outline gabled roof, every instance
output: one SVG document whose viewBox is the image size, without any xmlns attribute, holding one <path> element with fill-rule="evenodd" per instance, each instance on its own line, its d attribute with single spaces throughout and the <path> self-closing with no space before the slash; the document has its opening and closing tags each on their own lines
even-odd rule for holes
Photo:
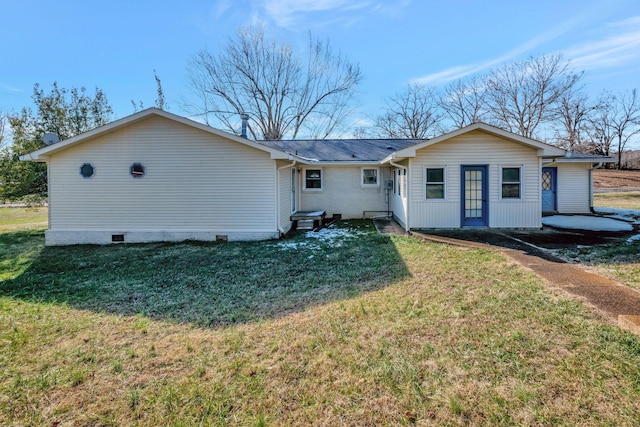
<svg viewBox="0 0 640 427">
<path fill-rule="evenodd" d="M 421 149 L 447 140 L 473 131 L 479 130 L 514 142 L 538 150 L 538 157 L 561 157 L 565 155 L 565 151 L 561 149 L 551 145 L 515 134 L 487 124 L 478 122 L 428 140 L 426 140 L 391 154 L 383 159 L 383 164 L 391 160 L 412 157 L 416 157 L 416 151 Z"/>
<path fill-rule="evenodd" d="M 422 142 L 422 140 L 392 139 L 327 139 L 323 140 L 271 140 L 259 141 L 260 144 L 288 153 L 304 163 L 321 163 L 326 164 L 330 163 L 341 164 L 368 163 L 378 163 L 392 153 Z"/>
<path fill-rule="evenodd" d="M 154 116 L 162 117 L 209 133 L 216 136 L 220 137 L 252 147 L 270 154 L 272 159 L 289 159 L 289 155 L 284 152 L 256 142 L 216 129 L 204 124 L 155 108 L 149 108 L 136 113 L 65 140 L 42 148 L 28 154 L 21 156 L 20 160 L 46 161 L 50 155 L 60 151 L 82 143 L 88 140 L 120 129 L 142 121 Z"/>
<path fill-rule="evenodd" d="M 149 108 L 76 136 L 42 148 L 31 153 L 21 156 L 19 160 L 47 161 L 50 155 L 94 138 L 142 121 L 154 116 L 162 117 L 247 146 L 269 153 L 272 159 L 296 160 L 302 163 L 317 164 L 374 164 L 387 163 L 394 159 L 401 159 L 415 156 L 417 150 L 433 145 L 472 131 L 478 130 L 536 149 L 539 157 L 553 158 L 560 162 L 607 162 L 614 161 L 609 157 L 575 153 L 566 153 L 561 149 L 542 142 L 520 136 L 484 123 L 476 123 L 428 140 L 412 139 L 336 139 L 314 140 L 278 140 L 252 141 L 186 118 L 155 108 Z"/>
</svg>

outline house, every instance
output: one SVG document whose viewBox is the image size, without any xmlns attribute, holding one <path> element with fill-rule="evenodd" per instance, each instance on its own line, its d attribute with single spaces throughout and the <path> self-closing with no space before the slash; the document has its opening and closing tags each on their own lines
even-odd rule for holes
<svg viewBox="0 0 640 427">
<path fill-rule="evenodd" d="M 607 158 L 572 155 L 558 148 L 479 123 L 427 140 L 339 140 L 251 141 L 165 111 L 150 108 L 69 139 L 45 147 L 24 156 L 22 160 L 48 162 L 49 228 L 46 233 L 46 245 L 195 240 L 258 240 L 278 238 L 291 229 L 293 212 L 320 210 L 350 219 L 391 214 L 407 230 L 422 228 L 457 228 L 471 226 L 540 228 L 543 211 L 566 213 L 589 213 L 592 205 L 591 171 Z"/>
</svg>

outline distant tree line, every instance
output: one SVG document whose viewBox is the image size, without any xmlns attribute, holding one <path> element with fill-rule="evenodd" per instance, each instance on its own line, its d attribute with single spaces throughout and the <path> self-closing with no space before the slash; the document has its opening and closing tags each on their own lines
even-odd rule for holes
<svg viewBox="0 0 640 427">
<path fill-rule="evenodd" d="M 623 153 L 640 133 L 640 101 L 636 89 L 616 93 L 606 92 L 591 100 L 585 92 L 582 72 L 574 72 L 561 55 L 544 55 L 502 65 L 481 76 L 473 76 L 454 81 L 444 87 L 433 87 L 417 83 L 410 84 L 402 91 L 386 99 L 381 114 L 373 118 L 373 126 L 355 129 L 357 136 L 424 139 L 476 122 L 485 122 L 526 137 L 541 140 L 572 151 L 618 156 L 618 168 L 624 167 Z M 185 107 L 208 123 L 239 135 L 242 116 L 249 117 L 249 136 L 254 139 L 325 138 L 345 133 L 345 125 L 352 111 L 357 87 L 363 77 L 358 65 L 350 62 L 327 42 L 316 39 L 309 33 L 305 54 L 298 56 L 290 43 L 268 38 L 261 27 L 242 27 L 216 51 L 202 50 L 191 58 L 188 65 L 190 86 L 196 101 Z M 43 133 L 52 132 L 66 139 L 109 122 L 113 113 L 105 93 L 97 87 L 92 95 L 83 88 L 63 89 L 55 83 L 48 94 L 36 83 L 32 97 L 36 110 L 24 107 L 18 114 L 0 114 L 0 199 L 16 199 L 28 194 L 46 195 L 46 168 L 44 164 L 18 161 L 19 156 L 43 147 Z M 160 79 L 154 69 L 157 91 L 156 108 L 167 109 Z M 142 102 L 131 101 L 135 111 L 143 108 Z"/>
</svg>

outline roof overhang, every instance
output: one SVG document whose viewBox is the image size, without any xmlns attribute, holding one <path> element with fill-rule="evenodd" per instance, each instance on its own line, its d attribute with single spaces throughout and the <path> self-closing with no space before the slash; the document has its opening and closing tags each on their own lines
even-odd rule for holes
<svg viewBox="0 0 640 427">
<path fill-rule="evenodd" d="M 559 148 L 548 144 L 512 133 L 484 123 L 473 123 L 473 124 L 425 141 L 395 152 L 383 159 L 380 163 L 387 163 L 391 161 L 399 161 L 406 158 L 415 157 L 417 151 L 430 146 L 477 130 L 506 139 L 511 141 L 536 150 L 538 157 L 561 157 L 565 155 L 565 150 Z"/>
<path fill-rule="evenodd" d="M 162 117 L 203 131 L 222 138 L 229 140 L 269 153 L 272 159 L 282 159 L 286 160 L 290 158 L 289 154 L 281 151 L 229 133 L 192 120 L 184 117 L 155 108 L 149 108 L 99 127 L 71 138 L 62 141 L 42 148 L 27 154 L 20 156 L 20 160 L 46 162 L 50 156 L 58 152 L 82 143 L 88 140 L 113 132 L 152 117 Z"/>
<path fill-rule="evenodd" d="M 610 157 L 604 156 L 599 157 L 583 157 L 585 158 L 577 157 L 564 157 L 556 158 L 554 162 L 561 163 L 614 163 L 618 161 Z"/>
<path fill-rule="evenodd" d="M 358 167 L 363 166 L 379 166 L 382 164 L 378 161 L 359 161 L 355 162 L 347 161 L 322 161 L 310 159 L 300 158 L 296 156 L 292 156 L 290 160 L 297 160 L 298 163 L 306 165 L 325 166 L 344 166 L 342 167 L 354 166 Z"/>
</svg>

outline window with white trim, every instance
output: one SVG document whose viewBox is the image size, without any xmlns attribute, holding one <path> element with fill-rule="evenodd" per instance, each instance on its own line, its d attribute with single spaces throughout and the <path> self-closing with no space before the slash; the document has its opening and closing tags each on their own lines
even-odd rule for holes
<svg viewBox="0 0 640 427">
<path fill-rule="evenodd" d="M 362 168 L 361 177 L 361 186 L 379 186 L 378 173 L 378 168 Z"/>
<path fill-rule="evenodd" d="M 426 167 L 425 170 L 425 199 L 445 199 L 445 167 Z"/>
<path fill-rule="evenodd" d="M 501 191 L 502 199 L 521 199 L 521 177 L 522 167 L 502 167 L 501 172 Z"/>
<path fill-rule="evenodd" d="M 318 191 L 322 190 L 323 185 L 322 184 L 322 169 L 305 169 L 304 174 L 305 172 L 304 179 L 304 190 L 314 190 Z"/>
</svg>

